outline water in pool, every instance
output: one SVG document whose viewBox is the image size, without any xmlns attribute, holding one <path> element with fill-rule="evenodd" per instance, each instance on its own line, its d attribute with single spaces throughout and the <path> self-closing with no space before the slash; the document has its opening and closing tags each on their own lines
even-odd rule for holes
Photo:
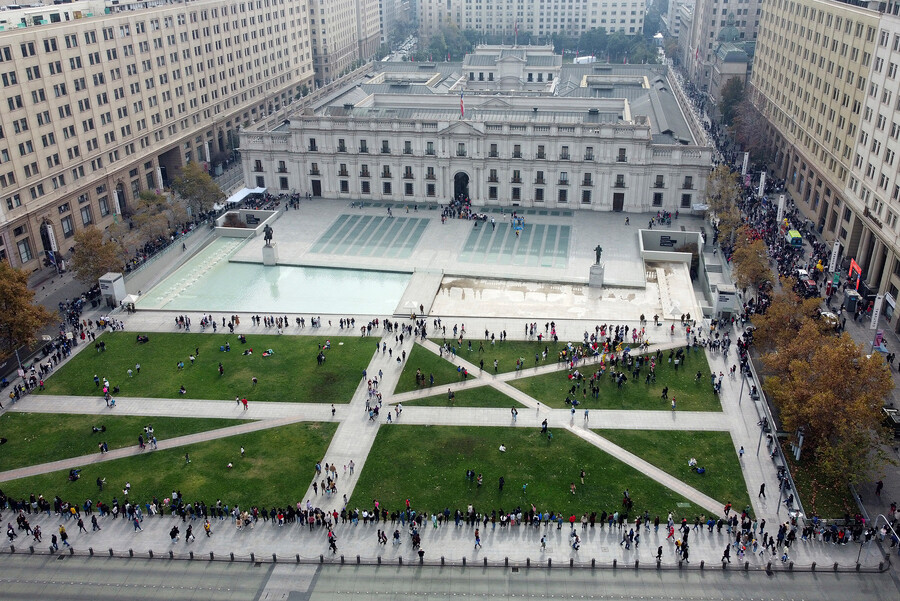
<svg viewBox="0 0 900 601">
<path fill-rule="evenodd" d="M 155 309 L 192 311 L 292 313 L 359 314 L 387 315 L 393 313 L 410 279 L 410 274 L 387 272 L 292 266 L 265 266 L 261 264 L 229 262 L 229 258 L 244 242 L 221 237 L 209 245 L 174 273 L 141 297 L 137 304 L 138 309 Z"/>
</svg>

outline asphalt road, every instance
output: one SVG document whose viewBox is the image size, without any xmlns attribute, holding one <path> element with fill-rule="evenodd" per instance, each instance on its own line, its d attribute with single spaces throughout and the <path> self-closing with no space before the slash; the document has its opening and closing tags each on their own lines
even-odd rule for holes
<svg viewBox="0 0 900 601">
<path fill-rule="evenodd" d="M 620 600 L 624 599 L 702 601 L 712 600 L 761 601 L 897 601 L 899 589 L 890 574 L 778 573 L 770 577 L 760 572 L 705 570 L 666 571 L 621 569 L 617 570 L 522 569 L 386 566 L 263 564 L 193 561 L 10 555 L 0 555 L 0 600 L 88 600 L 127 599 L 131 601 L 203 600 L 328 601 L 427 599 L 579 599 Z"/>
</svg>

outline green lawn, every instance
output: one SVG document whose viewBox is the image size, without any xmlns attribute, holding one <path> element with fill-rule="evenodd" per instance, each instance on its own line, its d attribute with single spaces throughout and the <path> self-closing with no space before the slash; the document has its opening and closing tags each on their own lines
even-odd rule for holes
<svg viewBox="0 0 900 601">
<path fill-rule="evenodd" d="M 848 487 L 837 487 L 818 481 L 817 471 L 809 453 L 805 453 L 799 463 L 794 460 L 791 454 L 787 452 L 786 457 L 804 509 L 808 516 L 816 515 L 825 519 L 842 519 L 848 512 L 851 516 L 857 512 L 858 508 Z M 778 492 L 774 490 L 776 497 Z M 770 495 L 774 493 L 766 491 Z"/>
<path fill-rule="evenodd" d="M 750 505 L 750 498 L 730 432 L 684 431 L 595 430 L 599 435 L 622 447 L 722 503 L 731 502 L 735 509 L 740 510 Z M 692 457 L 697 459 L 698 465 L 706 468 L 706 473 L 702 477 L 689 469 L 688 462 Z"/>
<path fill-rule="evenodd" d="M 459 356 L 473 364 L 479 365 L 480 360 L 484 359 L 484 368 L 492 373 L 494 359 L 498 361 L 497 373 L 515 371 L 517 359 L 523 359 L 526 367 L 533 367 L 557 361 L 558 354 L 565 346 L 564 342 L 554 343 L 550 340 L 545 340 L 541 342 L 515 340 L 497 341 L 492 346 L 489 340 L 474 338 L 464 338 L 461 347 L 456 340 L 451 341 L 456 349 Z M 438 337 L 431 340 L 440 346 L 446 340 Z M 547 350 L 547 359 L 543 360 L 542 353 Z M 538 354 L 538 363 L 535 362 L 535 354 Z"/>
<path fill-rule="evenodd" d="M 180 490 L 188 501 L 201 500 L 209 504 L 220 498 L 231 505 L 284 505 L 302 500 L 313 478 L 315 462 L 322 460 L 337 424 L 325 423 L 300 423 L 196 444 L 169 450 L 152 451 L 136 456 L 85 466 L 78 481 L 68 482 L 66 470 L 5 482 L 1 487 L 10 498 L 21 498 L 36 493 L 51 499 L 58 494 L 65 500 L 81 504 L 87 498 L 108 503 L 116 496 L 122 501 L 122 491 L 126 481 L 132 484 L 130 498 L 144 503 L 154 496 L 161 500 L 170 497 L 173 490 Z M 106 478 L 107 484 L 101 494 L 95 483 L 98 477 Z M 186 465 L 184 453 L 189 453 L 192 462 Z M 240 457 L 240 446 L 246 449 L 245 458 Z M 233 469 L 226 468 L 229 462 L 233 463 Z"/>
<path fill-rule="evenodd" d="M 251 420 L 157 417 L 59 414 L 33 414 L 12 412 L 0 416 L 0 436 L 9 439 L 0 449 L 0 469 L 7 470 L 73 457 L 97 453 L 99 442 L 106 442 L 110 450 L 136 445 L 144 427 L 151 423 L 158 442 L 184 435 L 238 425 Z M 105 426 L 107 430 L 101 433 L 92 433 L 93 426 Z"/>
<path fill-rule="evenodd" d="M 437 395 L 405 402 L 402 404 L 412 406 L 449 407 L 508 408 L 522 408 L 524 405 L 490 386 L 481 386 L 457 391 L 456 390 L 453 404 L 449 402 L 446 392 Z"/>
<path fill-rule="evenodd" d="M 425 377 L 426 388 L 430 380 L 430 375 L 434 376 L 434 388 L 462 380 L 457 370 L 457 366 L 426 349 L 419 344 L 415 344 L 408 357 L 394 392 L 399 393 L 416 390 L 416 373 L 419 369 Z M 476 374 L 470 373 L 468 379 L 474 379 Z"/>
<path fill-rule="evenodd" d="M 241 345 L 234 334 L 150 333 L 150 343 L 136 344 L 136 332 L 105 333 L 99 340 L 106 341 L 106 352 L 98 353 L 91 347 L 85 349 L 46 380 L 46 394 L 97 396 L 103 394 L 93 381 L 93 375 L 108 378 L 112 386 L 120 386 L 120 396 L 167 398 L 180 398 L 179 389 L 184 384 L 188 399 L 232 399 L 236 396 L 246 397 L 251 401 L 284 401 L 330 403 L 348 403 L 373 353 L 374 342 L 367 338 L 331 338 L 331 348 L 325 351 L 327 359 L 323 366 L 317 364 L 318 345 L 325 343 L 326 337 L 261 335 L 248 335 L 246 345 Z M 141 363 L 141 372 L 129 378 L 126 371 L 134 368 L 136 363 Z M 188 356 L 198 348 L 200 352 L 192 366 Z M 227 340 L 231 345 L 230 353 L 218 350 Z M 276 352 L 273 356 L 263 357 L 263 351 L 270 348 Z M 180 371 L 175 365 L 182 360 L 186 366 Z M 218 375 L 219 362 L 224 366 L 224 375 Z M 241 352 L 253 348 L 253 355 L 245 356 Z M 253 386 L 252 377 L 258 377 L 258 384 Z"/>
<path fill-rule="evenodd" d="M 625 372 L 629 379 L 620 389 L 612 379 L 609 368 L 601 378 L 599 399 L 592 399 L 589 387 L 585 408 L 596 409 L 671 410 L 671 397 L 677 397 L 677 410 L 694 411 L 722 411 L 721 406 L 717 397 L 713 394 L 709 379 L 709 366 L 704 353 L 691 352 L 687 356 L 686 365 L 676 370 L 667 361 L 667 353 L 663 353 L 663 359 L 656 369 L 656 383 L 647 384 L 644 379 L 649 370 L 648 365 L 643 368 L 637 381 L 631 380 L 631 372 Z M 574 382 L 568 379 L 568 371 L 562 371 L 513 380 L 508 383 L 552 408 L 566 408 L 565 398 Z M 587 363 L 579 368 L 582 373 L 590 374 L 600 366 L 596 363 Z M 662 388 L 669 387 L 668 402 L 661 399 Z M 698 370 L 705 376 L 699 383 L 694 380 Z M 581 403 L 583 397 L 580 388 L 576 396 Z"/>
<path fill-rule="evenodd" d="M 548 441 L 537 429 L 488 427 L 415 426 L 393 425 L 381 427 L 350 501 L 353 506 L 371 506 L 372 499 L 378 499 L 385 508 L 391 510 L 403 507 L 406 498 L 410 498 L 414 508 L 429 511 L 464 509 L 471 502 L 478 511 L 504 510 L 509 511 L 518 506 L 526 508 L 532 503 L 540 510 L 570 512 L 615 511 L 621 508 L 622 491 L 627 488 L 633 500 L 635 513 L 647 510 L 663 519 L 670 509 L 678 515 L 694 515 L 693 505 L 678 506 L 687 501 L 675 493 L 564 430 L 553 430 L 553 441 Z M 465 479 L 467 468 L 484 475 L 484 484 L 481 488 Z M 586 483 L 583 487 L 579 481 L 580 469 L 587 471 Z M 499 476 L 506 478 L 504 490 L 499 492 Z M 576 496 L 570 493 L 570 482 L 576 482 Z M 506 444 L 507 453 L 498 452 L 501 444 Z M 523 495 L 523 484 L 528 484 L 527 494 Z"/>
</svg>

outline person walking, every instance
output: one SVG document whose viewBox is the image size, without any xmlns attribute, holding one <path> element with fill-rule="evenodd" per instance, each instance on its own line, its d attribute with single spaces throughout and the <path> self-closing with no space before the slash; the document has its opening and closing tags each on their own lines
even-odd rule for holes
<svg viewBox="0 0 900 601">
<path fill-rule="evenodd" d="M 143 531 L 142 527 L 140 525 L 140 521 L 137 516 L 135 516 L 132 521 L 133 521 L 134 532 Z"/>
<path fill-rule="evenodd" d="M 730 544 L 725 547 L 723 555 L 721 561 L 724 562 L 731 563 L 730 558 Z"/>
<path fill-rule="evenodd" d="M 758 497 L 766 498 L 765 489 L 765 483 L 762 483 L 759 490 Z"/>
<path fill-rule="evenodd" d="M 480 530 L 476 527 L 475 534 L 475 542 L 474 549 L 478 549 L 482 547 L 480 535 Z"/>
</svg>

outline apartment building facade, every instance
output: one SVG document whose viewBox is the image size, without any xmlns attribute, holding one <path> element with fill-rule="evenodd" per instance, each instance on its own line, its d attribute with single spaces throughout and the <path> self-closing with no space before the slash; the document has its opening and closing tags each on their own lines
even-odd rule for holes
<svg viewBox="0 0 900 601">
<path fill-rule="evenodd" d="M 573 2 L 565 0 L 501 0 L 494 2 L 487 0 L 417 0 L 419 4 L 419 35 L 426 39 L 438 31 L 442 24 L 453 24 L 460 29 L 477 31 L 486 35 L 514 36 L 516 31 L 527 32 L 544 40 L 555 34 L 576 37 L 592 29 L 603 28 L 609 33 L 620 32 L 631 35 L 640 35 L 643 30 L 643 19 L 647 5 L 646 0 L 577 0 Z"/>
<path fill-rule="evenodd" d="M 129 208 L 143 189 L 160 189 L 189 161 L 209 162 L 236 147 L 239 128 L 283 110 L 313 79 L 309 27 L 309 9 L 305 1 L 280 0 L 198 0 L 194 2 L 122 4 L 110 14 L 20 26 L 0 32 L 0 81 L 3 111 L 0 115 L 0 255 L 16 267 L 37 269 L 48 251 L 67 252 L 75 232 L 92 224 L 104 228 Z"/>
<path fill-rule="evenodd" d="M 720 33 L 725 27 L 736 28 L 738 41 L 745 42 L 757 40 L 763 0 L 700 0 L 696 0 L 689 28 L 681 25 L 681 36 L 688 36 L 683 45 L 684 53 L 681 58 L 690 80 L 701 90 L 708 90 L 719 41 Z"/>
</svg>

